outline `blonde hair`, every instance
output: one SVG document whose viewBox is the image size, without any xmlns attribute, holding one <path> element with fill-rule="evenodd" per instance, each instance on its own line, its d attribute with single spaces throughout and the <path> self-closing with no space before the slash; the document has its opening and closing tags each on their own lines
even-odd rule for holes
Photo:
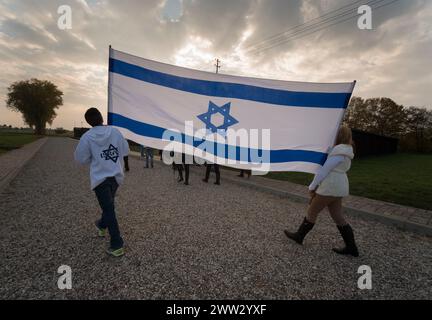
<svg viewBox="0 0 432 320">
<path fill-rule="evenodd" d="M 350 128 L 346 126 L 341 126 L 339 130 L 335 141 L 335 145 L 343 144 L 352 145 L 353 145 L 352 136 L 352 132 Z"/>
</svg>

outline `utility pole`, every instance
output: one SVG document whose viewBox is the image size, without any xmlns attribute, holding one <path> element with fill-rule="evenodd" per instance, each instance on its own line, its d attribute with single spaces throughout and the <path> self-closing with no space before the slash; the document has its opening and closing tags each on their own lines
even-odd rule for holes
<svg viewBox="0 0 432 320">
<path fill-rule="evenodd" d="M 219 72 L 220 67 L 221 68 L 220 62 L 222 62 L 218 59 L 216 59 L 216 65 L 215 63 L 216 70 L 216 74 L 220 73 Z"/>
</svg>

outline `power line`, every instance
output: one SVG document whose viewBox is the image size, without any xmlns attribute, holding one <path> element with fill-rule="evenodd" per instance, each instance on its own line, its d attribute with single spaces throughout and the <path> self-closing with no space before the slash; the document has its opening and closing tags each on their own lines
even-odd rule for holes
<svg viewBox="0 0 432 320">
<path fill-rule="evenodd" d="M 355 15 L 328 25 L 319 28 L 310 32 L 293 37 L 287 38 L 288 39 L 283 39 L 277 43 L 274 44 L 268 47 L 262 49 L 255 52 L 257 54 L 268 50 L 278 46 L 286 43 L 290 41 L 297 40 L 317 32 L 328 28 L 335 25 L 348 21 L 352 19 L 357 18 L 357 14 L 355 14 Z M 394 0 L 390 2 L 373 8 L 375 10 L 392 4 L 400 0 Z"/>
<path fill-rule="evenodd" d="M 277 43 L 283 40 L 291 38 L 292 36 L 312 29 L 324 24 L 335 21 L 338 19 L 348 15 L 352 15 L 357 16 L 357 11 L 352 11 L 353 8 L 345 11 L 317 22 L 310 25 L 306 25 L 309 23 L 304 23 L 304 28 L 294 32 L 290 33 L 286 32 L 282 35 L 278 37 L 271 40 L 267 40 L 266 43 L 263 42 L 255 48 L 249 49 L 247 52 L 255 51 L 256 50 L 258 51 L 274 43 Z M 372 0 L 368 2 L 367 1 L 366 5 L 370 5 L 372 6 L 386 0 Z M 315 19 L 320 19 L 325 16 L 322 16 Z"/>
<path fill-rule="evenodd" d="M 330 27 L 350 20 L 357 17 L 357 13 L 349 17 L 342 20 L 337 21 L 341 16 L 337 17 L 335 20 L 326 21 L 325 23 L 336 21 L 333 23 L 323 26 L 311 31 L 304 34 L 298 34 L 296 37 L 295 33 L 289 35 L 288 37 L 282 38 L 277 41 L 267 45 L 248 51 L 253 53 L 258 54 L 268 50 L 291 41 L 296 40 L 317 32 L 326 29 Z M 379 9 L 392 4 L 400 0 L 394 0 L 390 2 L 373 8 L 375 10 Z M 301 32 L 307 31 L 309 30 L 305 29 Z M 382 1 L 384 0 L 380 0 L 380 2 Z"/>
<path fill-rule="evenodd" d="M 288 33 L 289 31 L 294 30 L 300 27 L 308 24 L 316 20 L 318 20 L 324 17 L 341 10 L 347 7 L 350 7 L 354 5 L 364 1 L 365 0 L 356 0 L 356 1 L 350 4 L 346 5 L 334 10 L 328 12 L 320 16 L 314 18 L 303 23 L 290 28 L 284 31 L 274 35 L 266 39 L 264 39 L 254 44 L 249 45 L 244 49 L 248 49 L 259 45 L 273 39 L 284 35 Z"/>
</svg>

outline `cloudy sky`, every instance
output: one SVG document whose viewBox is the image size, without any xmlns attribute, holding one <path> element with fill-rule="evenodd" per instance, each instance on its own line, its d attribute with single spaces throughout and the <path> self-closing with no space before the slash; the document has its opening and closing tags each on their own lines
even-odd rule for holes
<svg viewBox="0 0 432 320">
<path fill-rule="evenodd" d="M 356 7 L 371 1 L 339 0 L 113 0 L 64 0 L 60 1 L 42 0 L 0 0 L 0 124 L 24 125 L 19 114 L 9 111 L 5 106 L 7 87 L 14 81 L 35 78 L 51 80 L 64 92 L 64 104 L 60 109 L 52 127 L 70 128 L 83 124 L 83 112 L 90 106 L 97 106 L 106 113 L 108 46 L 136 55 L 163 62 L 213 72 L 215 57 L 222 60 L 222 73 L 288 80 L 324 82 L 346 82 L 358 79 L 358 84 L 354 94 L 363 97 L 387 96 L 401 104 L 432 107 L 431 91 L 432 85 L 432 0 L 373 0 L 371 7 L 390 4 L 373 10 L 373 30 L 359 30 L 356 18 L 304 36 L 308 30 L 291 35 L 303 29 L 291 29 L 312 20 L 309 24 L 322 21 L 314 19 L 354 3 Z M 59 30 L 57 23 L 59 16 L 57 12 L 60 5 L 69 5 L 72 10 L 72 30 Z M 270 38 L 285 31 L 285 38 Z M 316 26 L 325 26 L 336 20 Z"/>
</svg>

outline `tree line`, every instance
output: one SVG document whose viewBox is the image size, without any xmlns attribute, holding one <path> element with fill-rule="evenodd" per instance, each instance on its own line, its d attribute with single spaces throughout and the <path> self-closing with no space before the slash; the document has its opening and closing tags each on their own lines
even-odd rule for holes
<svg viewBox="0 0 432 320">
<path fill-rule="evenodd" d="M 364 99 L 360 97 L 352 97 L 344 118 L 344 123 L 354 129 L 399 139 L 399 146 L 401 151 L 432 152 L 432 110 L 422 107 L 414 107 L 416 106 L 405 107 L 386 97 Z"/>
</svg>

